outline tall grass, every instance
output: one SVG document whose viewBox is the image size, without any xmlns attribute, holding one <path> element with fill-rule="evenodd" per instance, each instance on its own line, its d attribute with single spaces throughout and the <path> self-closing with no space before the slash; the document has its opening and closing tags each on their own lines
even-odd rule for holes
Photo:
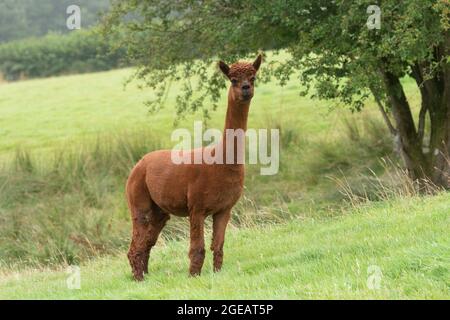
<svg viewBox="0 0 450 320">
<path fill-rule="evenodd" d="M 330 177 L 339 187 L 340 192 L 344 195 L 346 201 L 354 207 L 358 207 L 362 204 L 375 201 L 385 201 L 392 200 L 396 198 L 415 197 L 423 195 L 433 195 L 446 190 L 438 186 L 428 179 L 424 179 L 419 182 L 415 182 L 410 179 L 406 170 L 400 166 L 398 162 L 394 161 L 390 158 L 383 158 L 379 160 L 380 164 L 384 169 L 382 175 L 377 175 L 373 170 L 369 169 L 367 174 L 361 174 L 356 177 L 349 178 L 344 175 Z"/>
<path fill-rule="evenodd" d="M 159 141 L 147 133 L 138 133 L 99 138 L 93 145 L 68 147 L 40 158 L 34 158 L 24 150 L 17 151 L 14 160 L 0 169 L 0 259 L 7 263 L 34 264 L 57 264 L 62 262 L 71 263 L 95 255 L 107 252 L 124 244 L 129 231 L 123 192 L 124 186 L 129 170 L 146 152 L 160 148 Z"/>
<path fill-rule="evenodd" d="M 25 150 L 18 150 L 13 160 L 0 168 L 0 262 L 10 266 L 31 266 L 73 264 L 92 257 L 124 249 L 128 246 L 130 233 L 130 219 L 124 196 L 125 182 L 132 166 L 147 152 L 164 147 L 158 138 L 147 132 L 127 133 L 100 137 L 94 142 L 69 146 L 44 155 L 31 154 Z M 329 178 L 342 175 L 354 177 L 370 170 L 382 172 L 384 168 L 376 160 L 391 153 L 389 134 L 382 128 L 383 124 L 366 118 L 358 122 L 344 121 L 338 134 L 328 139 L 301 136 L 293 123 L 283 122 L 270 125 L 281 129 L 281 169 L 277 176 L 260 176 L 256 166 L 248 166 L 246 189 L 243 197 L 234 209 L 231 227 L 251 227 L 256 225 L 278 223 L 295 218 L 332 215 L 336 212 L 329 207 L 339 208 L 348 195 L 341 193 L 345 189 L 339 181 Z M 170 220 L 163 233 L 161 241 L 188 236 L 188 223 L 175 218 Z M 361 181 L 354 180 L 354 188 L 361 186 Z M 207 231 L 211 227 L 208 220 Z"/>
</svg>

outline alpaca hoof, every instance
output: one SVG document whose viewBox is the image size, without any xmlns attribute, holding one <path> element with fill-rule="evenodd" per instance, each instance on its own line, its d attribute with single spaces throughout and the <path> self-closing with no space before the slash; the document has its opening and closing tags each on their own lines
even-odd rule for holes
<svg viewBox="0 0 450 320">
<path fill-rule="evenodd" d="M 144 275 L 142 274 L 134 274 L 133 277 L 135 281 L 140 282 L 144 280 Z"/>
<path fill-rule="evenodd" d="M 201 275 L 201 271 L 190 271 L 189 273 L 190 277 L 197 277 Z"/>
</svg>

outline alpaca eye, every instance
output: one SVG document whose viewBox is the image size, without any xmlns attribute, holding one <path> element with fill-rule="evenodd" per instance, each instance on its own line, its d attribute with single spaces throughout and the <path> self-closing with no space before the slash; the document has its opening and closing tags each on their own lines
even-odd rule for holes
<svg viewBox="0 0 450 320">
<path fill-rule="evenodd" d="M 249 80 L 252 82 L 253 82 L 257 79 L 254 77 L 253 77 Z"/>
<path fill-rule="evenodd" d="M 238 81 L 237 79 L 231 79 L 231 81 L 233 85 L 237 85 Z"/>
</svg>

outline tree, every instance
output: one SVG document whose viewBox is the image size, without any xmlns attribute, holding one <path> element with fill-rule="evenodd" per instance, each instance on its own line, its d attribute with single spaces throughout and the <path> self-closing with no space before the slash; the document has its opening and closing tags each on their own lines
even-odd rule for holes
<svg viewBox="0 0 450 320">
<path fill-rule="evenodd" d="M 209 68 L 216 56 L 229 61 L 252 54 L 260 49 L 277 51 L 283 49 L 290 53 L 290 57 L 282 62 L 269 64 L 265 71 L 266 79 L 274 77 L 283 84 L 299 70 L 301 84 L 316 98 L 331 99 L 345 104 L 354 110 L 361 110 L 367 97 L 374 97 L 397 143 L 399 151 L 411 178 L 419 182 L 427 179 L 439 186 L 450 188 L 450 61 L 449 0 L 426 1 L 422 0 L 399 1 L 395 0 L 379 1 L 380 17 L 380 28 L 371 28 L 366 24 L 377 11 L 375 7 L 369 7 L 374 1 L 357 0 L 353 1 L 338 0 L 330 1 L 313 0 L 229 1 L 209 0 L 198 1 L 158 0 L 127 0 L 115 2 L 104 23 L 105 34 L 119 32 L 133 62 L 139 66 L 136 76 L 145 79 L 150 87 L 158 88 L 158 98 L 149 104 L 154 111 L 160 108 L 170 81 L 184 78 L 184 89 L 178 99 L 177 110 L 180 115 L 201 109 L 206 116 L 210 109 L 204 102 L 211 97 L 213 110 L 225 83 L 219 74 L 211 72 Z M 420 112 L 416 123 L 402 84 L 403 77 L 413 77 L 421 93 Z M 193 88 L 190 80 L 193 76 L 200 77 L 198 88 Z"/>
</svg>

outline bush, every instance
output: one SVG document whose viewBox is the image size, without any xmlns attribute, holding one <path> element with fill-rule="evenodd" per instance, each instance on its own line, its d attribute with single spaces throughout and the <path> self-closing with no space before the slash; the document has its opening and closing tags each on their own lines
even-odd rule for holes
<svg viewBox="0 0 450 320">
<path fill-rule="evenodd" d="M 112 44 L 93 31 L 76 31 L 67 35 L 51 34 L 41 38 L 32 38 L 24 40 L 15 41 L 0 45 L 0 72 L 6 80 L 17 80 L 23 78 L 31 78 L 52 76 L 64 74 L 89 72 L 107 70 L 119 67 L 125 64 L 125 51 L 120 49 L 116 50 L 112 50 Z"/>
</svg>

